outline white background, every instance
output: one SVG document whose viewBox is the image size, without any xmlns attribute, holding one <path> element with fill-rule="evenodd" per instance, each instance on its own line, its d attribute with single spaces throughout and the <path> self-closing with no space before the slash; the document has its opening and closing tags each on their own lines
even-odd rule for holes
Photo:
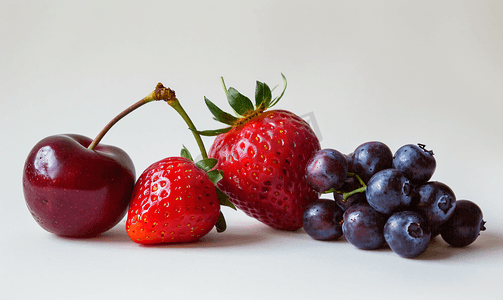
<svg viewBox="0 0 503 300">
<path fill-rule="evenodd" d="M 503 87 L 503 1 L 62 1 L 1 1 L 0 6 L 0 69 L 1 129 L 0 291 L 2 299 L 306 299 L 326 298 L 421 299 L 492 299 L 499 294 L 503 269 L 503 211 L 501 185 L 503 165 L 502 111 Z M 41 138 L 58 133 L 79 133 L 93 138 L 107 122 L 126 107 L 147 95 L 159 81 L 173 89 L 199 129 L 218 128 L 204 104 L 203 95 L 222 107 L 228 108 L 219 78 L 252 98 L 256 80 L 281 86 L 281 72 L 288 78 L 289 87 L 278 107 L 302 115 L 312 112 L 320 129 L 323 147 L 349 153 L 365 141 L 378 140 L 384 142 L 394 151 L 406 143 L 424 143 L 435 152 L 438 167 L 433 179 L 449 184 L 459 199 L 472 199 L 483 209 L 488 228 L 475 243 L 463 249 L 450 248 L 438 237 L 425 254 L 416 259 L 402 259 L 388 249 L 376 251 L 359 251 L 343 239 L 336 242 L 315 242 L 302 230 L 291 233 L 275 231 L 243 214 L 224 208 L 230 229 L 222 235 L 212 232 L 196 244 L 141 247 L 128 239 L 123 222 L 98 238 L 80 240 L 61 238 L 46 232 L 35 223 L 25 206 L 21 182 L 23 163 L 29 151 Z M 134 160 L 138 175 L 154 161 L 177 155 L 183 143 L 196 154 L 197 147 L 181 118 L 168 106 L 160 102 L 148 104 L 118 123 L 101 142 L 125 149 Z M 213 139 L 206 138 L 207 148 Z"/>
</svg>

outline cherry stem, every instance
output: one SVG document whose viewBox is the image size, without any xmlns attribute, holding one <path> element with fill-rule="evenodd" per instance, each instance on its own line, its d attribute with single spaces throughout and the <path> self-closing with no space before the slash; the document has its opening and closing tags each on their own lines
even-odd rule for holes
<svg viewBox="0 0 503 300">
<path fill-rule="evenodd" d="M 203 159 L 207 159 L 208 157 L 205 147 L 200 135 L 197 130 L 197 129 L 188 115 L 181 105 L 179 101 L 176 97 L 174 92 L 168 88 L 166 89 L 160 82 L 157 86 L 156 90 L 159 94 L 159 97 L 163 97 L 162 93 L 166 90 L 171 91 L 165 95 L 169 95 L 169 99 L 164 99 L 183 119 L 188 126 L 190 130 L 191 130 L 199 148 Z"/>
<path fill-rule="evenodd" d="M 129 107 L 123 111 L 114 118 L 105 126 L 87 148 L 93 151 L 100 142 L 105 135 L 117 122 L 130 113 L 135 110 L 147 103 L 157 100 L 166 100 L 160 98 L 156 93 L 157 89 L 150 93 L 150 94 Z"/>
</svg>

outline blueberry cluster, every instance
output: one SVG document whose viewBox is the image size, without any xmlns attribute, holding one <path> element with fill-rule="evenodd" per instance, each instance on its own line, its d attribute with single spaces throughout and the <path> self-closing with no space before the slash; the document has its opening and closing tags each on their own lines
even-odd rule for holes
<svg viewBox="0 0 503 300">
<path fill-rule="evenodd" d="M 303 228 L 313 238 L 319 240 L 335 240 L 344 235 L 345 239 L 357 248 L 367 250 L 378 249 L 388 245 L 394 252 L 403 257 L 414 258 L 425 252 L 432 238 L 439 235 L 449 244 L 456 247 L 463 247 L 473 243 L 485 228 L 481 210 L 474 202 L 467 200 L 457 200 L 453 191 L 444 183 L 430 180 L 436 168 L 436 161 L 432 150 L 427 150 L 424 144 L 407 144 L 398 149 L 394 155 L 386 144 L 375 141 L 365 143 L 357 147 L 352 154 L 345 155 L 335 149 L 321 149 L 309 161 L 306 167 L 306 181 L 317 191 L 324 194 L 333 193 L 334 200 L 320 198 L 307 207 L 303 215 Z"/>
</svg>

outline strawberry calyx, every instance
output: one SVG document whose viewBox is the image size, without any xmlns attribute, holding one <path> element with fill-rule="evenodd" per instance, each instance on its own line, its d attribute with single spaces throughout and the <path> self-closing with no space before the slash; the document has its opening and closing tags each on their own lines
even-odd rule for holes
<svg viewBox="0 0 503 300">
<path fill-rule="evenodd" d="M 232 87 L 231 86 L 228 90 L 222 77 L 221 79 L 228 102 L 236 115 L 233 115 L 222 110 L 207 98 L 205 97 L 205 102 L 208 108 L 214 117 L 213 119 L 230 126 L 221 129 L 198 131 L 197 133 L 204 136 L 215 136 L 230 131 L 232 128 L 239 127 L 245 124 L 250 120 L 277 104 L 284 94 L 287 86 L 286 77 L 282 74 L 281 74 L 283 81 L 283 90 L 281 94 L 273 99 L 272 96 L 272 91 L 266 83 L 258 81 L 256 82 L 255 97 L 255 104 L 247 97 L 242 94 Z"/>
<path fill-rule="evenodd" d="M 218 162 L 218 160 L 213 158 L 204 158 L 194 163 L 197 167 L 204 171 L 215 186 L 216 191 L 219 201 L 220 205 L 226 206 L 231 208 L 237 210 L 235 206 L 229 201 L 229 197 L 224 193 L 216 186 L 217 182 L 223 178 L 223 171 L 215 169 L 214 168 Z M 215 226 L 218 233 L 222 232 L 226 230 L 226 221 L 221 211 Z M 189 150 L 184 146 L 182 147 L 180 155 L 185 158 L 193 162 L 194 162 Z"/>
</svg>

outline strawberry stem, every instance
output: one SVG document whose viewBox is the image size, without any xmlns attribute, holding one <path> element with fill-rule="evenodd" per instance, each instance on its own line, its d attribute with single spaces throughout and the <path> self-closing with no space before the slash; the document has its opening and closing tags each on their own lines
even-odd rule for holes
<svg viewBox="0 0 503 300">
<path fill-rule="evenodd" d="M 191 130 L 200 150 L 203 159 L 207 159 L 208 157 L 205 147 L 200 135 L 192 121 L 186 112 L 181 105 L 179 101 L 176 97 L 175 92 L 170 89 L 163 86 L 162 83 L 158 83 L 155 92 L 154 90 L 155 97 L 166 101 L 182 118 L 188 126 L 190 130 Z"/>
<path fill-rule="evenodd" d="M 197 143 L 201 153 L 203 159 L 207 159 L 208 158 L 206 150 L 203 142 L 200 135 L 197 130 L 195 126 L 188 115 L 183 108 L 177 98 L 173 101 L 169 101 L 168 104 L 177 111 L 186 123 L 191 131 L 192 131 L 194 137 Z"/>
<path fill-rule="evenodd" d="M 147 96 L 140 100 L 123 111 L 110 121 L 99 133 L 87 148 L 93 151 L 105 135 L 117 122 L 130 113 L 135 110 L 147 103 L 157 100 L 163 100 L 155 96 L 155 90 Z"/>
</svg>

